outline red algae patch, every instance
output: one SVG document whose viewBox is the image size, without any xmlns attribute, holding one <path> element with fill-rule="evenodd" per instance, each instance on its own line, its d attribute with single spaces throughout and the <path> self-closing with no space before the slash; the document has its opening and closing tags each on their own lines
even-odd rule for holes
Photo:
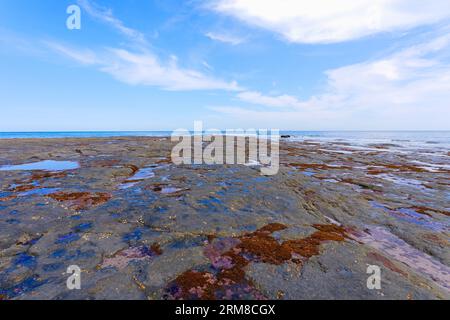
<svg viewBox="0 0 450 320">
<path fill-rule="evenodd" d="M 116 159 L 111 159 L 109 160 L 94 160 L 89 162 L 90 166 L 99 167 L 112 167 L 120 164 L 120 161 Z"/>
<path fill-rule="evenodd" d="M 0 198 L 0 202 L 5 202 L 16 199 L 18 197 L 15 195 L 12 195 L 8 196 Z"/>
<path fill-rule="evenodd" d="M 175 280 L 175 282 L 178 286 L 177 291 L 172 292 L 175 299 L 188 299 L 193 296 L 201 297 L 206 300 L 215 300 L 215 292 L 218 288 L 218 282 L 212 273 L 206 272 L 200 272 L 192 270 L 189 270 L 178 276 Z"/>
<path fill-rule="evenodd" d="M 108 193 L 104 193 L 100 192 L 96 193 L 86 192 L 59 192 L 51 194 L 47 196 L 59 202 L 67 203 L 69 208 L 76 210 L 85 210 L 91 207 L 94 207 L 106 203 L 112 196 Z"/>
<path fill-rule="evenodd" d="M 430 234 L 425 234 L 422 236 L 424 240 L 430 241 L 442 247 L 448 247 L 450 246 L 450 242 L 443 238 L 442 238 L 439 236 L 438 235 L 429 233 Z"/>
<path fill-rule="evenodd" d="M 251 256 L 251 260 L 274 264 L 280 264 L 290 259 L 291 257 L 291 251 L 283 244 L 280 245 L 276 239 L 272 237 L 272 233 L 286 229 L 286 226 L 276 223 L 270 224 L 256 231 L 256 232 L 239 237 L 240 243 L 237 247 L 239 252 Z M 228 252 L 232 254 L 233 256 L 233 252 Z"/>
<path fill-rule="evenodd" d="M 330 170 L 345 169 L 350 170 L 353 168 L 346 166 L 335 166 L 323 164 L 316 164 L 298 163 L 289 163 L 289 166 L 297 168 L 304 170 L 308 169 L 325 170 Z"/>
<path fill-rule="evenodd" d="M 10 185 L 9 191 L 13 193 L 18 193 L 6 197 L 0 198 L 0 202 L 3 202 L 15 199 L 16 198 L 25 195 L 30 192 L 42 190 L 47 189 L 40 186 L 40 182 L 45 179 L 54 178 L 62 178 L 66 177 L 66 173 L 61 171 L 57 172 L 39 171 L 35 171 L 32 175 L 23 180 L 16 180 L 14 184 Z M 40 193 L 36 192 L 38 194 Z"/>
<path fill-rule="evenodd" d="M 373 174 L 382 173 L 386 173 L 386 169 L 388 169 L 392 171 L 403 172 L 411 172 L 422 173 L 426 173 L 430 172 L 428 169 L 416 166 L 404 164 L 378 164 L 374 166 L 376 167 L 371 167 L 367 168 L 369 169 L 368 173 Z M 441 171 L 446 173 L 446 170 Z"/>
<path fill-rule="evenodd" d="M 291 240 L 285 241 L 282 245 L 288 248 L 293 252 L 303 257 L 308 258 L 319 254 L 320 244 L 326 241 L 344 241 L 346 237 L 344 228 L 339 226 L 333 225 L 314 225 L 314 228 L 319 229 L 311 235 L 305 238 L 297 240 Z"/>
<path fill-rule="evenodd" d="M 159 159 L 161 160 L 156 161 L 156 164 L 172 164 L 172 161 L 170 156 L 163 159 Z"/>
<path fill-rule="evenodd" d="M 38 186 L 29 184 L 25 184 L 27 185 L 23 185 L 17 186 L 10 190 L 13 192 L 23 192 L 33 190 L 37 188 L 38 188 Z"/>
<path fill-rule="evenodd" d="M 401 164 L 402 165 L 390 164 L 377 164 L 367 168 L 368 169 L 367 173 L 371 175 L 375 175 L 393 172 L 407 172 L 422 173 L 426 173 L 430 172 L 428 169 L 411 165 Z M 441 171 L 435 171 L 438 172 L 445 172 L 445 170 Z"/>
<path fill-rule="evenodd" d="M 388 173 L 388 171 L 383 169 L 381 169 L 375 168 L 377 169 L 372 168 L 368 168 L 367 174 L 372 175 L 376 175 Z"/>
<path fill-rule="evenodd" d="M 131 171 L 130 177 L 131 176 L 132 176 L 136 174 L 139 170 L 139 167 L 135 166 L 137 165 L 130 164 L 126 164 L 128 165 L 124 165 L 124 167 L 130 169 Z"/>
<path fill-rule="evenodd" d="M 179 300 L 181 299 L 185 300 L 192 299 L 213 300 L 220 299 L 226 300 L 235 299 L 247 299 L 251 298 L 261 300 L 266 298 L 257 291 L 249 280 L 241 279 L 237 282 L 231 279 L 220 277 L 211 272 L 191 270 L 188 270 L 177 277 L 168 288 L 166 298 Z"/>
<path fill-rule="evenodd" d="M 370 144 L 367 146 L 371 148 L 382 149 L 386 149 L 402 147 L 399 145 L 387 143 L 382 143 L 380 144 Z"/>
<path fill-rule="evenodd" d="M 448 211 L 440 210 L 426 207 L 422 206 L 414 206 L 409 209 L 415 210 L 417 212 L 431 217 L 431 214 L 428 212 L 434 212 L 448 216 L 450 216 L 450 212 Z"/>
<path fill-rule="evenodd" d="M 271 235 L 275 232 L 283 230 L 288 227 L 279 223 L 271 223 L 254 232 L 231 238 L 218 239 L 205 247 L 204 252 L 211 262 L 209 269 L 214 271 L 187 270 L 170 283 L 167 289 L 167 294 L 170 299 L 223 299 L 244 298 L 261 299 L 266 298 L 254 288 L 252 281 L 246 278 L 245 267 L 254 262 L 260 262 L 278 265 L 290 261 L 301 264 L 309 258 L 320 253 L 320 245 L 326 241 L 343 241 L 347 238 L 345 228 L 334 225 L 312 225 L 317 231 L 305 238 L 296 240 L 290 240 L 280 243 Z"/>
<path fill-rule="evenodd" d="M 158 243 L 153 243 L 150 248 L 156 255 L 161 255 L 163 252 Z"/>
<path fill-rule="evenodd" d="M 33 173 L 30 179 L 30 181 L 35 180 L 40 180 L 50 178 L 62 178 L 66 177 L 67 174 L 64 172 L 47 172 L 41 171 L 43 172 L 37 172 Z"/>
<path fill-rule="evenodd" d="M 341 178 L 338 180 L 344 183 L 355 185 L 360 187 L 364 189 L 368 189 L 376 191 L 376 190 L 380 191 L 382 190 L 380 186 L 371 184 L 365 182 L 350 178 Z"/>
</svg>

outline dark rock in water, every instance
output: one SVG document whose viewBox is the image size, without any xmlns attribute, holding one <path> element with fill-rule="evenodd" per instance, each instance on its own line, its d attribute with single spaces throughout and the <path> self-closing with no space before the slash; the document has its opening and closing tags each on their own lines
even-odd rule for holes
<svg viewBox="0 0 450 320">
<path fill-rule="evenodd" d="M 289 138 L 292 136 L 290 135 L 281 135 L 281 138 Z"/>
</svg>

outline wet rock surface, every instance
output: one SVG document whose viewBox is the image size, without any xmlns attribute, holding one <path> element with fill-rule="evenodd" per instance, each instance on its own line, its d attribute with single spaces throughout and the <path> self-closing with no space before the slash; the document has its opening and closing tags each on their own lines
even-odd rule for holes
<svg viewBox="0 0 450 320">
<path fill-rule="evenodd" d="M 280 142 L 280 170 L 276 176 L 262 176 L 258 166 L 230 165 L 174 165 L 169 158 L 173 145 L 168 138 L 128 138 L 0 140 L 0 166 L 13 166 L 52 160 L 73 164 L 68 168 L 48 169 L 34 165 L 32 169 L 0 171 L 0 299 L 360 299 L 450 299 L 449 217 L 450 213 L 450 158 L 448 152 L 434 146 L 412 149 L 398 143 L 369 145 L 364 147 L 333 141 L 291 141 L 288 136 Z M 378 265 L 382 271 L 381 290 L 369 290 L 366 285 L 368 265 Z M 81 269 L 81 290 L 68 290 L 66 268 L 77 264 Z"/>
</svg>

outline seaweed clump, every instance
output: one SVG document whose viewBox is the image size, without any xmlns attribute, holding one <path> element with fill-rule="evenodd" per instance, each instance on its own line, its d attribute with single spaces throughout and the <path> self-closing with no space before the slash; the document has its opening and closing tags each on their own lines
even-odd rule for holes
<svg viewBox="0 0 450 320">
<path fill-rule="evenodd" d="M 314 164 L 300 163 L 290 163 L 289 166 L 301 169 L 302 170 L 312 169 L 319 170 L 328 170 L 345 169 L 350 170 L 353 168 L 344 165 L 336 166 L 332 166 L 324 164 L 312 163 Z"/>
<path fill-rule="evenodd" d="M 90 207 L 94 207 L 106 203 L 111 197 L 110 193 L 97 192 L 99 193 L 83 192 L 58 192 L 56 193 L 50 194 L 47 196 L 59 202 L 63 202 L 68 203 L 68 207 L 77 210 L 85 210 Z"/>
<path fill-rule="evenodd" d="M 272 236 L 274 232 L 283 230 L 288 227 L 279 223 L 271 223 L 253 232 L 236 237 L 218 239 L 206 246 L 204 252 L 211 262 L 207 269 L 199 270 L 190 269 L 181 274 L 168 285 L 166 297 L 172 299 L 203 299 L 208 300 L 221 299 L 266 298 L 255 289 L 251 280 L 246 278 L 245 267 L 254 262 L 261 262 L 275 265 L 279 265 L 291 261 L 300 265 L 311 257 L 320 254 L 320 245 L 327 241 L 344 241 L 347 237 L 345 228 L 341 226 L 317 224 L 313 226 L 317 231 L 305 238 L 280 242 Z"/>
<path fill-rule="evenodd" d="M 412 209 L 421 214 L 428 215 L 426 216 L 432 217 L 432 215 L 428 212 L 434 212 L 448 216 L 450 216 L 450 212 L 448 211 L 435 209 L 422 206 L 414 206 L 409 209 Z"/>
</svg>

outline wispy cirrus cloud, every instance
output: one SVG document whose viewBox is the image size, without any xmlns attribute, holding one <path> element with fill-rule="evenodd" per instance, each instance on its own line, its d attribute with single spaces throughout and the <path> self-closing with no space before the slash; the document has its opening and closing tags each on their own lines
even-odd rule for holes
<svg viewBox="0 0 450 320">
<path fill-rule="evenodd" d="M 446 0 L 364 0 L 352 1 L 318 0 L 314 1 L 306 0 L 210 0 L 208 7 L 222 14 L 234 17 L 250 25 L 258 27 L 277 33 L 289 41 L 300 43 L 329 43 L 346 41 L 385 32 L 406 30 L 420 26 L 436 23 L 450 18 L 450 2 Z"/>
<path fill-rule="evenodd" d="M 230 34 L 222 32 L 208 32 L 204 35 L 212 40 L 233 45 L 233 46 L 241 44 L 245 42 L 246 40 L 245 38 Z"/>
<path fill-rule="evenodd" d="M 62 55 L 84 65 L 88 65 L 96 67 L 102 72 L 109 74 L 119 81 L 132 85 L 139 85 L 161 87 L 162 89 L 175 91 L 198 90 L 226 90 L 233 91 L 240 90 L 238 85 L 235 81 L 228 82 L 209 76 L 195 70 L 178 67 L 176 59 L 171 58 L 168 62 L 161 62 L 157 56 L 150 52 L 132 52 L 128 50 L 119 48 L 109 48 L 99 51 L 94 51 L 87 49 L 79 49 L 55 42 L 46 42 L 49 48 Z"/>
<path fill-rule="evenodd" d="M 102 72 L 109 74 L 119 81 L 133 85 L 155 86 L 167 90 L 224 90 L 235 91 L 240 89 L 236 81 L 226 81 L 193 69 L 180 67 L 176 58 L 171 56 L 164 60 L 159 57 L 151 50 L 143 33 L 128 27 L 119 19 L 115 17 L 110 9 L 101 7 L 89 0 L 78 0 L 78 2 L 87 13 L 94 18 L 105 23 L 124 36 L 137 48 L 133 51 L 122 48 L 116 48 L 107 47 L 102 49 L 80 48 L 69 46 L 57 41 L 45 41 L 46 46 L 55 52 L 80 64 L 93 66 Z"/>
<path fill-rule="evenodd" d="M 236 96 L 242 101 L 254 104 L 272 107 L 290 107 L 299 108 L 305 105 L 305 103 L 300 101 L 300 100 L 293 96 L 289 95 L 269 96 L 256 91 L 243 91 Z"/>
<path fill-rule="evenodd" d="M 175 59 L 165 64 L 161 63 L 155 55 L 149 52 L 145 53 L 133 53 L 123 49 L 109 49 L 110 54 L 106 59 L 111 61 L 101 66 L 101 70 L 112 75 L 117 79 L 124 82 L 135 85 L 144 85 L 161 87 L 167 90 L 228 90 L 232 91 L 239 90 L 238 84 L 234 81 L 228 82 L 209 76 L 195 70 L 180 68 Z"/>
<path fill-rule="evenodd" d="M 112 10 L 108 8 L 103 7 L 91 1 L 87 0 L 77 0 L 77 2 L 83 10 L 87 13 L 93 18 L 98 20 L 112 27 L 119 32 L 127 37 L 131 40 L 138 44 L 144 45 L 148 44 L 144 34 L 132 28 L 125 26 L 123 22 L 119 19 L 114 16 Z"/>
<path fill-rule="evenodd" d="M 56 52 L 77 62 L 84 65 L 92 65 L 100 63 L 99 57 L 97 55 L 93 50 L 87 49 L 78 49 L 71 47 L 65 45 L 57 42 L 49 41 L 44 41 L 44 44 L 49 48 Z"/>
</svg>

